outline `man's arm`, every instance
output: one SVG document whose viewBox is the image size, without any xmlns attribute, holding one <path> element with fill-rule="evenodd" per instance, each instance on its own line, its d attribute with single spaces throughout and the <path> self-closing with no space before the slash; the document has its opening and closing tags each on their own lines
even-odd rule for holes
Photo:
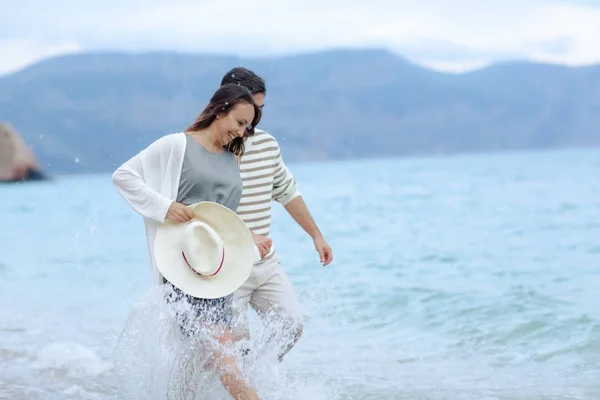
<svg viewBox="0 0 600 400">
<path fill-rule="evenodd" d="M 315 238 L 322 235 L 317 225 L 309 211 L 307 206 L 302 197 L 298 196 L 292 200 L 284 206 L 287 211 L 292 217 L 303 229 L 311 238 Z"/>
<path fill-rule="evenodd" d="M 323 264 L 323 266 L 327 266 L 332 261 L 333 257 L 331 247 L 327 244 L 310 213 L 304 201 L 301 196 L 298 196 L 285 205 L 285 208 L 292 217 L 312 238 L 316 249 L 320 256 L 320 260 Z"/>
<path fill-rule="evenodd" d="M 298 186 L 295 180 L 283 161 L 279 147 L 276 159 L 276 163 L 272 198 L 282 204 L 291 216 L 313 240 L 316 249 L 324 266 L 328 265 L 332 261 L 333 257 L 331 248 L 324 239 L 316 223 L 310 213 L 306 204 L 299 193 Z"/>
</svg>

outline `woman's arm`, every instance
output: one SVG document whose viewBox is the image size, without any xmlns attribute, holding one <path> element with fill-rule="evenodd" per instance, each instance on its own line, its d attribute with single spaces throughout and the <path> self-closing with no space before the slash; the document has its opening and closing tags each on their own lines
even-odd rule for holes
<svg viewBox="0 0 600 400">
<path fill-rule="evenodd" d="M 131 208 L 141 215 L 161 223 L 165 221 L 169 209 L 173 201 L 152 189 L 146 182 L 144 174 L 150 171 L 144 171 L 143 158 L 147 165 L 157 166 L 161 165 L 160 161 L 161 155 L 167 152 L 169 144 L 165 136 L 159 139 L 120 166 L 112 175 L 112 181 L 121 195 Z"/>
</svg>

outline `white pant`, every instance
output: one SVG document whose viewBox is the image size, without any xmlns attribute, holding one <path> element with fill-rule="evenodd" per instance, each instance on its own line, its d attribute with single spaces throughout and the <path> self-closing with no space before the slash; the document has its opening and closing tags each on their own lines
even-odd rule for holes
<svg viewBox="0 0 600 400">
<path fill-rule="evenodd" d="M 273 255 L 261 263 L 254 266 L 248 279 L 234 294 L 234 312 L 236 323 L 235 331 L 238 336 L 248 336 L 247 310 L 248 304 L 264 319 L 269 319 L 276 316 L 287 320 L 295 327 L 302 327 L 304 320 L 302 311 L 296 295 L 288 278 L 281 267 L 279 256 Z"/>
</svg>

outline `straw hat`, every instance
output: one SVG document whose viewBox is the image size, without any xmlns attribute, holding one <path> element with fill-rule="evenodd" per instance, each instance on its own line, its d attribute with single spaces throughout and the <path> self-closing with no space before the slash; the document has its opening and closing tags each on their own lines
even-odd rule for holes
<svg viewBox="0 0 600 400">
<path fill-rule="evenodd" d="M 171 283 L 185 293 L 194 297 L 212 299 L 226 296 L 234 292 L 248 279 L 253 265 L 260 257 L 251 233 L 241 218 L 233 211 L 217 203 L 211 202 L 200 202 L 189 206 L 195 215 L 194 219 L 186 223 L 176 223 L 166 222 L 159 225 L 155 239 L 154 256 L 159 272 Z"/>
</svg>

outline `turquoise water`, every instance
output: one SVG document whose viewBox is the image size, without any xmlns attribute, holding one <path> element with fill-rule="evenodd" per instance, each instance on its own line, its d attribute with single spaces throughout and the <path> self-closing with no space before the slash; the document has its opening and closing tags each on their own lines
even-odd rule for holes
<svg viewBox="0 0 600 400">
<path fill-rule="evenodd" d="M 600 399 L 600 204 L 600 151 L 570 151 L 296 165 L 290 166 L 314 215 L 334 250 L 336 260 L 327 268 L 320 267 L 311 242 L 280 206 L 275 206 L 273 236 L 285 268 L 298 291 L 306 316 L 305 335 L 283 364 L 270 366 L 261 391 L 267 399 Z M 50 183 L 0 186 L 0 399 L 116 399 L 118 390 L 111 360 L 117 338 L 134 303 L 145 294 L 151 281 L 142 222 L 117 195 L 108 175 L 64 177 Z"/>
</svg>

